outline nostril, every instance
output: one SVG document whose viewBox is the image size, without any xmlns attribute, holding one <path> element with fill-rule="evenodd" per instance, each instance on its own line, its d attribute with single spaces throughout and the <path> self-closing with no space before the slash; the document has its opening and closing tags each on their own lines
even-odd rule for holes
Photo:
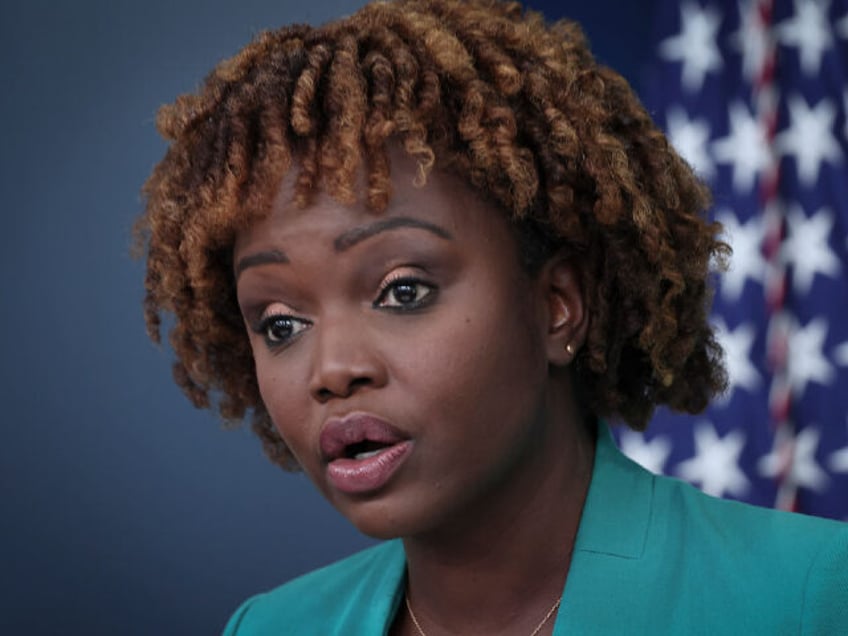
<svg viewBox="0 0 848 636">
<path fill-rule="evenodd" d="M 322 387 L 316 391 L 315 395 L 318 401 L 323 403 L 329 400 L 334 394 L 330 389 Z"/>
<path fill-rule="evenodd" d="M 372 384 L 373 380 L 366 376 L 358 376 L 346 381 L 339 382 L 334 386 L 329 381 L 326 385 L 318 387 L 314 392 L 315 398 L 320 402 L 325 402 L 335 397 L 340 397 L 344 398 L 348 397 L 354 393 L 359 389 Z"/>
<path fill-rule="evenodd" d="M 372 379 L 368 377 L 357 377 L 352 380 L 349 386 L 350 393 L 356 389 L 368 385 L 372 384 Z"/>
</svg>

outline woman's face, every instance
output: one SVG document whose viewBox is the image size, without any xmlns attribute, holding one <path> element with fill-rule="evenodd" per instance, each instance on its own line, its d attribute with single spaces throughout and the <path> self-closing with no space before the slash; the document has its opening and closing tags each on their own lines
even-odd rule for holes
<svg viewBox="0 0 848 636">
<path fill-rule="evenodd" d="M 362 207 L 343 206 L 322 194 L 304 211 L 289 205 L 291 187 L 285 184 L 270 217 L 238 234 L 234 254 L 239 302 L 252 346 L 261 395 L 276 427 L 307 475 L 333 504 L 364 533 L 379 537 L 408 536 L 444 528 L 479 515 L 522 475 L 546 469 L 537 462 L 546 437 L 544 410 L 547 373 L 546 340 L 548 313 L 537 283 L 520 268 L 516 244 L 505 219 L 456 178 L 434 173 L 422 189 L 412 186 L 417 166 L 405 156 L 393 159 L 393 197 L 389 210 L 378 216 Z"/>
</svg>

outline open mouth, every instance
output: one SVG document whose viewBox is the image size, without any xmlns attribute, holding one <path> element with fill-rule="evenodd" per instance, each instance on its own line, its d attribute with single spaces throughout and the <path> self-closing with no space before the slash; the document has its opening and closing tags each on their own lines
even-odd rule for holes
<svg viewBox="0 0 848 636">
<path fill-rule="evenodd" d="M 342 453 L 327 464 L 326 473 L 329 484 L 336 490 L 350 494 L 363 495 L 377 492 L 387 485 L 397 470 L 401 467 L 412 452 L 413 444 L 411 440 L 402 440 L 395 442 L 379 442 L 371 440 L 363 440 L 345 446 Z"/>
<path fill-rule="evenodd" d="M 375 494 L 386 486 L 411 454 L 414 443 L 407 434 L 378 417 L 366 413 L 356 412 L 341 418 L 332 418 L 327 421 L 320 434 L 320 448 L 329 484 L 338 491 L 354 495 Z"/>
<path fill-rule="evenodd" d="M 362 413 L 353 413 L 343 418 L 335 418 L 328 420 L 320 434 L 320 448 L 324 461 L 331 462 L 339 459 L 356 460 L 367 459 L 379 454 L 389 448 L 408 439 L 408 436 L 388 423 L 374 416 Z"/>
<path fill-rule="evenodd" d="M 363 460 L 375 456 L 393 444 L 391 444 L 369 440 L 363 440 L 363 441 L 345 446 L 343 457 L 355 460 Z"/>
</svg>

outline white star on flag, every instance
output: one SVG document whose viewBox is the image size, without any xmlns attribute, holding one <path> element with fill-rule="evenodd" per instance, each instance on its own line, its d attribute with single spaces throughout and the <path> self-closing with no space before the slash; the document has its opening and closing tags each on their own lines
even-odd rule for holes
<svg viewBox="0 0 848 636">
<path fill-rule="evenodd" d="M 722 274 L 720 287 L 722 297 L 731 302 L 740 300 L 747 279 L 757 283 L 763 283 L 766 270 L 766 263 L 761 247 L 763 236 L 763 227 L 759 216 L 752 216 L 744 225 L 739 223 L 736 216 L 727 209 L 723 209 L 716 212 L 716 218 L 724 227 L 724 237 L 734 250 L 727 270 Z"/>
<path fill-rule="evenodd" d="M 846 447 L 833 453 L 832 454 L 829 461 L 829 467 L 833 472 L 848 473 L 848 445 Z"/>
<path fill-rule="evenodd" d="M 842 473 L 848 473 L 848 446 L 843 448 L 832 453 L 829 458 L 828 465 L 833 472 Z"/>
<path fill-rule="evenodd" d="M 823 99 L 811 109 L 800 95 L 794 95 L 788 98 L 788 107 L 790 118 L 790 126 L 775 137 L 775 147 L 782 155 L 795 155 L 798 177 L 803 185 L 811 187 L 816 184 L 822 163 L 827 160 L 835 164 L 840 162 L 842 158 L 841 150 L 832 130 L 837 111 L 828 99 Z"/>
<path fill-rule="evenodd" d="M 834 224 L 834 215 L 829 208 L 821 208 L 812 217 L 807 218 L 801 206 L 796 204 L 789 211 L 786 217 L 788 229 L 788 235 L 781 247 L 781 260 L 792 267 L 792 281 L 794 289 L 802 296 L 810 292 L 816 274 L 821 274 L 836 278 L 840 272 L 841 266 L 839 258 L 831 248 L 828 240 Z"/>
<path fill-rule="evenodd" d="M 620 445 L 622 452 L 648 470 L 656 474 L 662 474 L 667 460 L 671 452 L 672 448 L 670 441 L 661 435 L 649 440 L 642 434 L 627 429 L 622 431 L 620 437 Z"/>
<path fill-rule="evenodd" d="M 779 41 L 785 45 L 799 47 L 800 65 L 804 73 L 811 76 L 817 75 L 820 69 L 822 58 L 825 52 L 832 47 L 833 39 L 827 13 L 831 0 L 794 0 L 795 12 L 793 17 L 776 25 L 775 31 Z"/>
<path fill-rule="evenodd" d="M 705 493 L 715 496 L 722 496 L 726 493 L 736 496 L 742 496 L 748 491 L 749 481 L 738 465 L 741 453 L 745 444 L 745 435 L 739 430 L 730 431 L 723 439 L 719 437 L 713 425 L 709 422 L 704 421 L 697 424 L 694 431 L 695 456 L 678 464 L 676 472 L 679 476 L 693 483 L 699 483 L 701 488 Z"/>
<path fill-rule="evenodd" d="M 730 35 L 728 39 L 732 47 L 742 54 L 742 67 L 743 75 L 749 82 L 753 81 L 764 64 L 769 50 L 769 43 L 768 32 L 762 20 L 758 3 L 748 0 L 740 4 L 740 26 L 739 30 Z"/>
<path fill-rule="evenodd" d="M 835 348 L 833 353 L 833 357 L 836 363 L 841 366 L 848 366 L 848 342 L 844 342 Z"/>
<path fill-rule="evenodd" d="M 729 389 L 701 415 L 700 444 L 693 442 L 694 427 L 666 409 L 658 409 L 645 442 L 638 438 L 628 440 L 636 453 L 665 466 L 663 473 L 693 479 L 707 491 L 766 506 L 774 506 L 848 521 L 848 317 L 848 76 L 848 0 L 658 0 L 650 84 L 644 96 L 646 107 L 664 123 L 671 142 L 716 195 L 708 217 L 722 225 L 721 239 L 733 249 L 724 272 L 721 258 L 711 263 L 711 276 L 716 283 L 710 318 L 715 340 L 723 351 Z M 731 465 L 731 477 L 712 476 L 723 469 L 708 465 L 714 446 L 715 466 L 724 459 Z M 814 496 L 807 496 L 809 487 L 823 488 Z M 737 470 L 750 480 L 734 479 Z"/>
<path fill-rule="evenodd" d="M 802 488 L 806 488 L 819 492 L 825 488 L 829 480 L 828 476 L 817 463 L 815 456 L 820 439 L 819 430 L 811 426 L 800 431 L 796 437 L 787 443 L 783 440 L 776 438 L 774 449 L 758 461 L 758 470 L 763 477 L 777 478 L 785 474 L 785 483 Z"/>
<path fill-rule="evenodd" d="M 709 124 L 704 119 L 690 120 L 684 110 L 677 105 L 668 110 L 666 121 L 666 126 L 671 143 L 678 152 L 701 178 L 709 180 L 714 176 L 715 171 L 713 163 L 707 151 L 710 134 Z"/>
<path fill-rule="evenodd" d="M 833 367 L 823 353 L 828 327 L 827 321 L 821 317 L 817 317 L 809 322 L 805 327 L 800 327 L 794 319 L 790 328 L 788 345 L 790 354 L 787 361 L 787 368 L 788 378 L 794 394 L 799 401 L 810 381 L 823 385 L 829 385 L 833 383 L 836 373 Z"/>
<path fill-rule="evenodd" d="M 729 106 L 729 115 L 730 131 L 728 136 L 713 142 L 713 153 L 718 163 L 733 164 L 733 185 L 737 192 L 749 192 L 754 185 L 759 173 L 770 165 L 770 158 L 766 134 L 759 122 L 751 115 L 747 107 L 737 99 Z"/>
<path fill-rule="evenodd" d="M 716 42 L 716 38 L 721 22 L 721 16 L 713 7 L 701 8 L 692 2 L 684 2 L 681 6 L 681 33 L 660 42 L 660 56 L 667 60 L 682 62 L 682 85 L 690 93 L 699 91 L 703 85 L 706 74 L 711 71 L 716 71 L 722 68 L 722 57 Z"/>
<path fill-rule="evenodd" d="M 729 401 L 737 387 L 743 388 L 750 392 L 755 392 L 760 385 L 761 379 L 760 375 L 750 359 L 751 351 L 756 335 L 756 330 L 753 324 L 749 323 L 740 324 L 731 332 L 721 318 L 714 319 L 715 334 L 718 341 L 725 353 L 725 362 L 728 378 L 728 391 L 717 399 L 721 403 Z"/>
<path fill-rule="evenodd" d="M 843 110 L 848 113 L 848 88 L 843 90 Z M 843 128 L 843 133 L 846 139 L 848 139 L 848 117 L 846 117 L 845 124 Z M 848 16 L 846 16 L 846 20 L 848 20 Z"/>
<path fill-rule="evenodd" d="M 837 21 L 836 20 L 835 26 L 835 30 L 838 35 L 843 38 L 848 38 L 848 13 Z"/>
</svg>

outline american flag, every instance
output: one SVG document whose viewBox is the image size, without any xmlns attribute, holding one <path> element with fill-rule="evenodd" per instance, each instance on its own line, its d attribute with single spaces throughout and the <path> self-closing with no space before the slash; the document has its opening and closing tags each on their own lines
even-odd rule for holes
<svg viewBox="0 0 848 636">
<path fill-rule="evenodd" d="M 651 470 L 682 478 L 713 495 L 839 519 L 848 519 L 848 33 L 848 0 L 657 0 L 654 52 L 648 83 L 641 92 L 648 109 L 682 155 L 714 191 L 713 217 L 721 221 L 734 252 L 729 271 L 719 277 L 712 318 L 726 353 L 730 391 L 700 416 L 683 418 L 661 410 L 645 435 L 619 429 L 617 435 L 622 450 Z"/>
</svg>

